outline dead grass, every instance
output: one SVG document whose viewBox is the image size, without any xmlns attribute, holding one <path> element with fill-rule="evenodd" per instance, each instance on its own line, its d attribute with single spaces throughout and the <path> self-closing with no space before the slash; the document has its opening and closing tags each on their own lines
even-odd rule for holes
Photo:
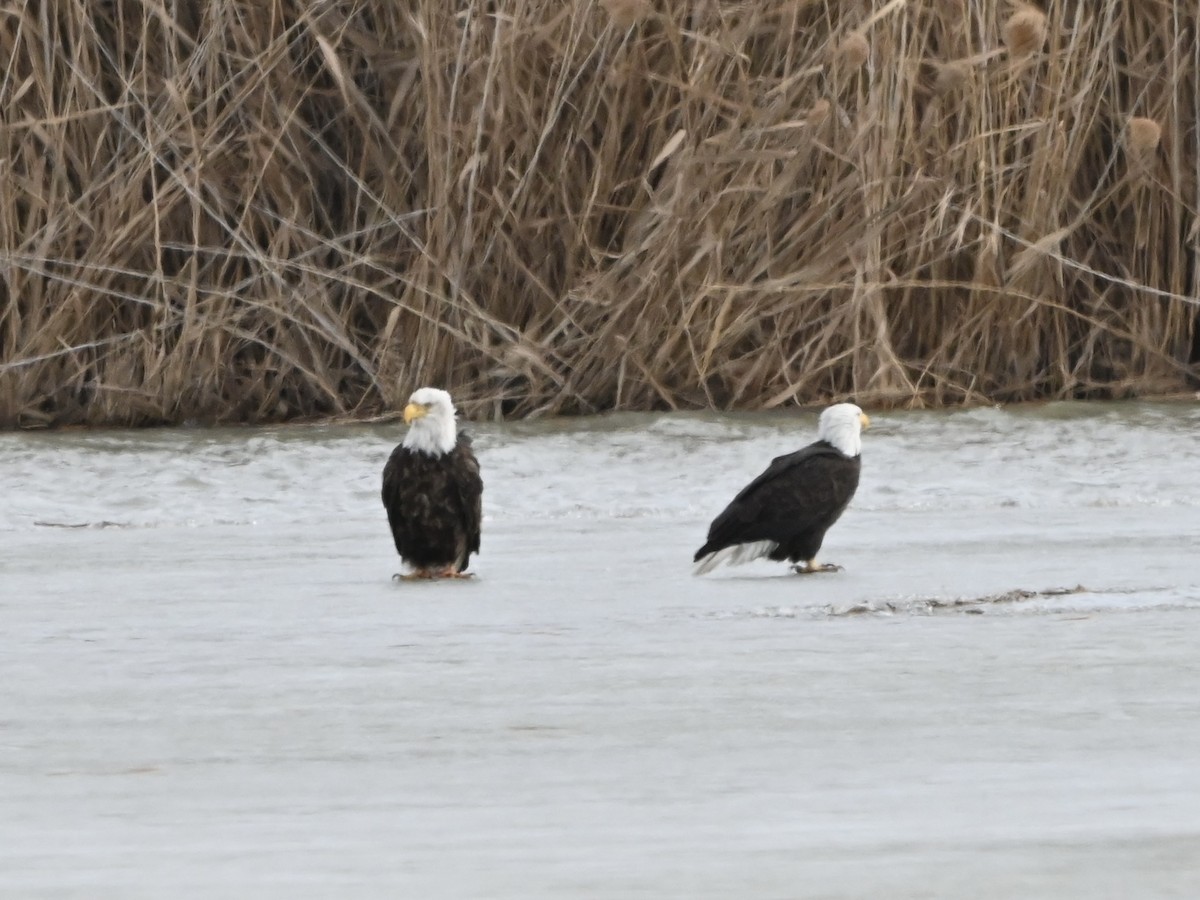
<svg viewBox="0 0 1200 900">
<path fill-rule="evenodd" d="M 1122 395 L 1183 389 L 1199 374 L 1192 358 L 1197 315 L 1199 8 L 1160 0 L 1015 5 L 1001 0 L 832 4 L 829 0 L 747 0 L 738 4 L 665 0 L 413 0 L 143 2 L 12 3 L 0 20 L 0 425 L 246 421 L 379 412 L 422 383 L 449 386 L 469 416 L 527 415 L 624 408 L 767 407 L 853 396 L 873 407 Z"/>
</svg>

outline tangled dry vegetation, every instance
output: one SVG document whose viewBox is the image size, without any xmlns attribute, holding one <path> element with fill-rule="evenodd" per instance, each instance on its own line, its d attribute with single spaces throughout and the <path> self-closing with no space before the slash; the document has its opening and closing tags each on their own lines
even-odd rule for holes
<svg viewBox="0 0 1200 900">
<path fill-rule="evenodd" d="M 873 406 L 1161 393 L 1184 387 L 1197 375 L 1199 6 L 1170 0 L 1052 0 L 1043 8 L 996 0 L 720 0 L 211 0 L 17 1 L 0 15 L 0 255 L 0 424 L 250 421 L 380 412 L 423 382 L 450 387 L 469 416 L 518 415 L 624 408 L 767 407 L 853 396 Z"/>
</svg>

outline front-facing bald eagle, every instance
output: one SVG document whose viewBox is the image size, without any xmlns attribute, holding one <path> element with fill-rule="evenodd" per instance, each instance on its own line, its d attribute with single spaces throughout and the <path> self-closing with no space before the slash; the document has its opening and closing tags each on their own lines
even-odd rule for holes
<svg viewBox="0 0 1200 900">
<path fill-rule="evenodd" d="M 392 453 L 383 471 L 382 497 L 398 554 L 413 571 L 404 579 L 465 577 L 470 555 L 480 549 L 482 479 L 469 436 L 456 432 L 455 411 L 450 395 L 444 390 L 426 387 L 413 392 L 404 410 L 404 421 L 411 426 L 403 442 Z"/>
<path fill-rule="evenodd" d="M 706 542 L 695 554 L 696 574 L 703 574 L 723 563 L 738 564 L 762 557 L 794 563 L 793 570 L 800 574 L 839 570 L 837 566 L 815 562 L 826 532 L 843 513 L 857 489 L 861 465 L 861 429 L 869 425 L 869 418 L 855 404 L 843 403 L 826 408 L 819 417 L 817 441 L 793 453 L 775 458 L 767 469 L 742 490 L 710 526 Z"/>
</svg>

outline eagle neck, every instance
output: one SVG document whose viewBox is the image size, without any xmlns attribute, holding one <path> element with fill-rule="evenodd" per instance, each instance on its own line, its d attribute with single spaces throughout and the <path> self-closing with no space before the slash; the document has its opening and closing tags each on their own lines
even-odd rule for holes
<svg viewBox="0 0 1200 900">
<path fill-rule="evenodd" d="M 404 438 L 403 446 L 410 451 L 436 457 L 444 455 L 453 450 L 457 440 L 456 425 L 453 417 L 446 418 L 430 415 L 415 421 Z"/>
<path fill-rule="evenodd" d="M 823 439 L 840 453 L 849 458 L 860 457 L 862 448 L 861 434 L 854 427 L 845 427 L 843 428 L 831 428 Z"/>
</svg>

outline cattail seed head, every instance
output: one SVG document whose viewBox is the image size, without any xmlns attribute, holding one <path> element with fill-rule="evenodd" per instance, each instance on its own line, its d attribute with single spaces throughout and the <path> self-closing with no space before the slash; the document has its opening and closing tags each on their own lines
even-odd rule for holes
<svg viewBox="0 0 1200 900">
<path fill-rule="evenodd" d="M 945 26 L 952 27 L 960 25 L 966 17 L 966 0 L 937 0 L 936 6 L 938 14 Z"/>
<path fill-rule="evenodd" d="M 943 96 L 958 91 L 969 79 L 971 71 L 971 64 L 963 59 L 947 63 L 937 64 L 936 69 L 936 75 L 933 87 L 934 95 Z"/>
<path fill-rule="evenodd" d="M 1162 127 L 1156 120 L 1143 117 L 1131 117 L 1127 124 L 1126 139 L 1126 152 L 1131 168 L 1144 171 L 1152 165 L 1162 137 Z"/>
<path fill-rule="evenodd" d="M 1161 141 L 1162 133 L 1161 125 L 1153 119 L 1142 117 L 1131 117 L 1128 123 L 1128 143 L 1130 151 L 1139 155 L 1151 154 L 1156 151 Z"/>
<path fill-rule="evenodd" d="M 649 0 L 600 0 L 600 4 L 605 10 L 615 25 L 621 28 L 628 28 L 637 24 L 651 14 L 652 8 Z"/>
<path fill-rule="evenodd" d="M 811 128 L 817 128 L 823 124 L 829 117 L 831 106 L 828 100 L 822 99 L 818 99 L 812 106 L 806 116 L 806 124 Z"/>
<path fill-rule="evenodd" d="M 1041 50 L 1045 43 L 1047 32 L 1046 14 L 1035 6 L 1021 4 L 1003 25 L 1003 39 L 1011 55 L 1016 58 L 1027 57 Z"/>
<path fill-rule="evenodd" d="M 870 53 L 870 44 L 862 33 L 856 31 L 851 33 L 837 46 L 837 56 L 848 68 L 857 69 L 864 65 L 869 57 Z"/>
</svg>

